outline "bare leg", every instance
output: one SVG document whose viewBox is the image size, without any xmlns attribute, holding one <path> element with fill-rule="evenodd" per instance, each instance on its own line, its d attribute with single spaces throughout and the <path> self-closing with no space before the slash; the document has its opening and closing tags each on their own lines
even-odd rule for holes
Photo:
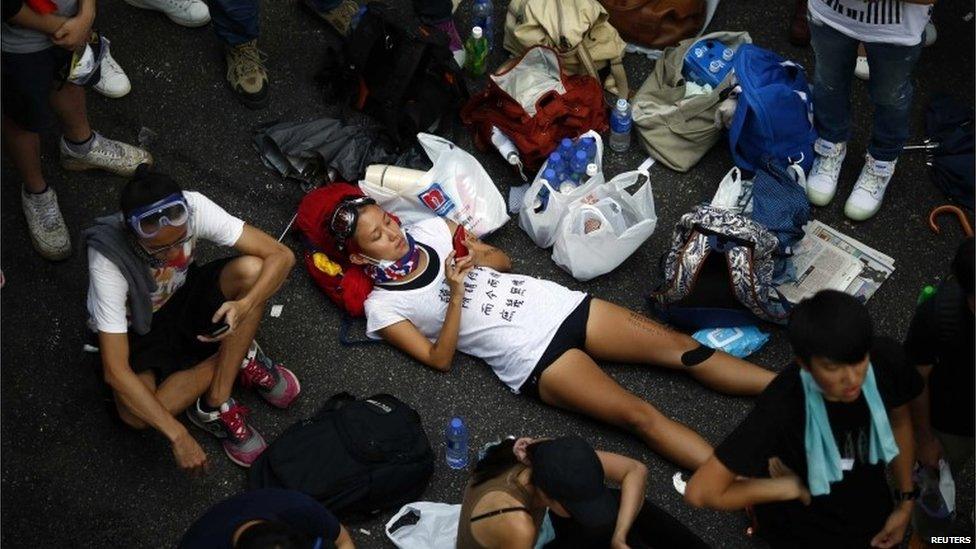
<svg viewBox="0 0 976 549">
<path fill-rule="evenodd" d="M 242 362 L 255 335 L 266 305 L 262 302 L 255 305 L 249 314 L 240 320 L 233 333 L 222 341 L 216 360 L 216 367 L 212 382 L 206 394 L 207 404 L 212 407 L 216 407 L 225 402 L 230 398 L 232 388 L 241 366 Z M 223 269 L 220 276 L 220 283 L 223 294 L 230 300 L 240 299 L 249 291 L 259 277 L 263 263 L 261 259 L 254 256 L 242 256 L 228 263 Z"/>
<path fill-rule="evenodd" d="M 85 89 L 79 86 L 65 83 L 61 89 L 52 92 L 50 98 L 50 104 L 57 114 L 61 122 L 64 135 L 67 139 L 76 142 L 82 142 L 86 140 L 93 134 L 87 116 Z"/>
<path fill-rule="evenodd" d="M 565 353 L 544 371 L 539 381 L 539 391 L 541 399 L 548 404 L 583 414 L 628 430 L 638 435 L 652 450 L 680 466 L 694 470 L 707 460 L 712 452 L 712 447 L 698 434 L 687 427 L 665 416 L 653 406 L 623 388 L 611 378 L 583 351 L 573 349 Z"/>
<path fill-rule="evenodd" d="M 190 406 L 201 395 L 208 389 L 212 381 L 216 359 L 216 355 L 205 360 L 192 368 L 176 372 L 169 376 L 157 387 L 154 372 L 146 371 L 137 374 L 141 381 L 152 391 L 163 406 L 174 416 Z M 149 426 L 129 410 L 120 396 L 116 392 L 115 399 L 118 412 L 124 423 L 136 429 L 144 429 Z"/>
<path fill-rule="evenodd" d="M 720 351 L 715 352 L 709 359 L 695 366 L 687 367 L 682 365 L 681 358 L 684 353 L 698 347 L 699 343 L 689 336 L 676 331 L 623 307 L 597 299 L 593 299 L 587 324 L 586 351 L 596 359 L 620 362 L 651 364 L 685 370 L 699 382 L 715 390 L 734 395 L 755 395 L 761 392 L 775 376 L 775 373 Z"/>
<path fill-rule="evenodd" d="M 23 128 L 5 114 L 2 119 L 2 131 L 3 139 L 6 150 L 22 179 L 24 187 L 28 192 L 39 193 L 43 192 L 47 185 L 44 179 L 41 166 L 39 134 Z"/>
</svg>

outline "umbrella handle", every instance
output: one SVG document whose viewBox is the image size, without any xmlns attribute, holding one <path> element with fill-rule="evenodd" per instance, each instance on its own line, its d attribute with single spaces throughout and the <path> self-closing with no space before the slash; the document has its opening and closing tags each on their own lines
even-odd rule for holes
<svg viewBox="0 0 976 549">
<path fill-rule="evenodd" d="M 966 237 L 970 237 L 974 236 L 974 231 L 965 213 L 959 207 L 951 205 L 943 205 L 935 208 L 930 212 L 928 221 L 929 227 L 935 234 L 942 234 L 938 222 L 938 217 L 943 214 L 952 214 L 958 219 L 961 226 Z"/>
</svg>

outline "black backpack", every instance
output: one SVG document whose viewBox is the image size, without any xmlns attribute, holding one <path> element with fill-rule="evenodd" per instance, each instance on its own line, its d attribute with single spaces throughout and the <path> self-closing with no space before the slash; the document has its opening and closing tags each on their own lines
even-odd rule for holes
<svg viewBox="0 0 976 549">
<path fill-rule="evenodd" d="M 434 472 L 434 455 L 417 412 L 395 397 L 385 394 L 378 394 L 365 399 L 356 399 L 347 393 L 340 393 L 330 398 L 316 415 L 292 425 L 277 438 L 251 467 L 249 482 L 251 489 L 275 487 L 299 490 L 315 498 L 341 518 L 362 518 L 419 499 Z"/>
<path fill-rule="evenodd" d="M 326 100 L 331 103 L 340 103 L 372 116 L 381 124 L 400 150 L 408 149 L 415 143 L 417 132 L 433 131 L 438 133 L 454 123 L 461 106 L 469 97 L 461 70 L 448 46 L 450 40 L 442 30 L 422 24 L 413 13 L 378 2 L 369 2 L 356 27 L 342 45 L 327 46 L 327 58 L 318 78 L 326 87 Z"/>
</svg>

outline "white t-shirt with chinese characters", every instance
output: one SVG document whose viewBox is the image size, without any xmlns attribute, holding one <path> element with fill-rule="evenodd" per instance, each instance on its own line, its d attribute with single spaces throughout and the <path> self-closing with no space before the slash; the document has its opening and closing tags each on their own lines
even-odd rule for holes
<svg viewBox="0 0 976 549">
<path fill-rule="evenodd" d="M 228 213 L 201 193 L 189 191 L 183 191 L 190 210 L 189 230 L 191 237 L 183 246 L 181 255 L 162 268 L 152 268 L 147 265 L 158 286 L 151 298 L 154 313 L 160 309 L 179 288 L 185 283 L 188 269 L 194 259 L 193 255 L 197 241 L 201 239 L 213 242 L 221 246 L 234 246 L 243 232 L 244 222 Z M 126 333 L 128 329 L 127 295 L 128 287 L 125 277 L 113 262 L 92 248 L 88 248 L 89 271 L 90 279 L 87 302 L 91 329 L 108 333 Z"/>
<path fill-rule="evenodd" d="M 932 5 L 913 4 L 899 0 L 809 0 L 808 5 L 810 15 L 813 20 L 821 22 L 850 37 L 862 42 L 873 43 L 884 43 L 911 46 L 919 44 L 926 25 L 930 20 Z"/>
<path fill-rule="evenodd" d="M 527 276 L 503 273 L 487 267 L 475 267 L 468 273 L 463 301 L 457 347 L 459 351 L 484 360 L 511 390 L 517 391 L 529 376 L 561 324 L 585 298 L 584 293 L 568 289 L 556 283 Z M 444 321 L 450 297 L 450 289 L 446 281 L 443 262 L 453 249 L 452 234 L 442 218 L 432 218 L 405 228 L 415 240 L 432 248 L 439 257 L 428 268 L 437 269 L 437 276 L 425 287 L 398 290 L 375 287 L 365 302 L 368 337 L 380 339 L 379 330 L 407 319 L 432 341 L 436 341 Z"/>
</svg>

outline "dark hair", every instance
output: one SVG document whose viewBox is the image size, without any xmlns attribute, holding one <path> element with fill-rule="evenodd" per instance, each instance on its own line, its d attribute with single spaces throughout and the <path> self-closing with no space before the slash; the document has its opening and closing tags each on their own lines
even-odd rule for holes
<svg viewBox="0 0 976 549">
<path fill-rule="evenodd" d="M 812 357 L 819 357 L 841 364 L 854 364 L 864 359 L 871 347 L 873 336 L 873 328 L 870 316 L 865 306 L 855 298 L 845 293 L 833 290 L 824 290 L 811 297 L 802 301 L 793 309 L 788 327 L 788 335 L 794 355 L 808 365 Z"/>
<path fill-rule="evenodd" d="M 976 252 L 976 248 L 973 237 L 969 237 L 962 242 L 958 248 L 952 263 L 952 271 L 957 281 L 965 293 L 970 296 L 976 293 L 976 275 L 974 275 L 974 264 Z"/>
<path fill-rule="evenodd" d="M 238 538 L 235 549 L 311 549 L 315 541 L 303 532 L 286 523 L 278 521 L 261 521 L 245 529 Z"/>
<path fill-rule="evenodd" d="M 488 448 L 481 459 L 479 459 L 474 468 L 472 475 L 472 486 L 476 486 L 499 475 L 515 465 L 519 462 L 513 451 L 516 440 L 512 438 L 508 438 Z"/>
<path fill-rule="evenodd" d="M 126 219 L 133 210 L 152 204 L 170 195 L 182 192 L 181 187 L 168 175 L 152 171 L 148 164 L 140 164 L 137 168 L 133 178 L 128 181 L 121 192 L 120 203 L 122 214 Z"/>
</svg>

